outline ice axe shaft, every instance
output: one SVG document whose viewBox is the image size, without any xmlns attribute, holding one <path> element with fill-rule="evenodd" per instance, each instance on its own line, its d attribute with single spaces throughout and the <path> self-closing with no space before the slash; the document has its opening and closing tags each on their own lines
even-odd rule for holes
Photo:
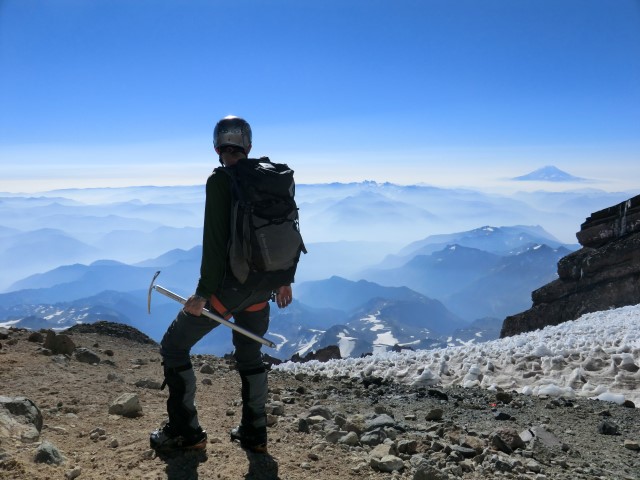
<svg viewBox="0 0 640 480">
<path fill-rule="evenodd" d="M 253 340 L 271 348 L 275 348 L 276 345 L 272 342 L 249 331 L 217 315 L 206 309 L 201 312 L 206 317 L 232 329 L 233 330 Z M 184 305 L 187 302 L 185 298 L 159 285 L 153 285 L 153 280 L 149 292 L 149 307 L 150 305 L 150 296 L 151 290 L 155 290 L 160 293 Z M 154 279 L 157 277 L 157 273 Z"/>
</svg>

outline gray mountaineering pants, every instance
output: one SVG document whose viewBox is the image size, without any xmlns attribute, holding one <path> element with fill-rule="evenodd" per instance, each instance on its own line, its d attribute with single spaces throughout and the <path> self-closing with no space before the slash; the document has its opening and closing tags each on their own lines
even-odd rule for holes
<svg viewBox="0 0 640 480">
<path fill-rule="evenodd" d="M 169 397 L 167 404 L 170 425 L 175 429 L 187 433 L 199 427 L 195 402 L 196 379 L 190 360 L 190 349 L 204 336 L 220 324 L 204 316 L 193 316 L 181 310 L 162 338 L 160 352 L 163 358 L 165 382 L 169 388 Z M 242 424 L 254 428 L 262 428 L 266 426 L 265 404 L 267 399 L 267 373 L 262 359 L 261 344 L 239 333 L 232 331 L 235 358 L 242 382 L 242 395 L 243 405 Z M 263 309 L 256 311 L 243 311 L 232 314 L 236 324 L 257 335 L 264 336 L 268 329 L 270 308 L 268 302 Z M 239 306 L 243 307 L 267 301 L 272 292 L 244 292 L 234 289 L 226 289 L 217 296 L 224 306 L 231 312 Z"/>
</svg>

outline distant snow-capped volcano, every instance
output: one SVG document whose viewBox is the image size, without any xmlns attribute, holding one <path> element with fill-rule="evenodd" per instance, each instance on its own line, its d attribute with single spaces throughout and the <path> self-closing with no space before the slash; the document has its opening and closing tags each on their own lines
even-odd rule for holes
<svg viewBox="0 0 640 480">
<path fill-rule="evenodd" d="M 512 180 L 521 181 L 536 181 L 559 182 L 585 182 L 587 179 L 575 176 L 561 170 L 554 166 L 546 166 L 524 175 L 512 178 Z"/>
</svg>

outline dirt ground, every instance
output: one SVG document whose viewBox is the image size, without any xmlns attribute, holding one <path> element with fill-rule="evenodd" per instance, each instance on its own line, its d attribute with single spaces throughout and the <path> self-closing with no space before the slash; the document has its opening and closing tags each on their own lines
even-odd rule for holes
<svg viewBox="0 0 640 480">
<path fill-rule="evenodd" d="M 483 433 L 495 428 L 495 419 L 491 412 L 492 392 L 467 390 L 448 395 L 456 401 L 444 402 L 389 386 L 366 387 L 348 379 L 298 378 L 279 372 L 270 373 L 270 399 L 284 406 L 284 411 L 272 418 L 275 424 L 269 428 L 269 455 L 249 454 L 229 440 L 228 431 L 240 421 L 240 379 L 227 360 L 206 356 L 196 356 L 193 361 L 198 379 L 197 401 L 201 423 L 208 433 L 209 441 L 206 452 L 159 455 L 149 448 L 149 433 L 165 419 L 166 390 L 136 386 L 142 380 L 162 381 L 162 369 L 157 345 L 145 345 L 126 339 L 94 334 L 70 335 L 77 347 L 86 347 L 99 355 L 101 362 L 96 365 L 78 362 L 72 355 L 65 360 L 42 353 L 42 344 L 27 341 L 28 331 L 13 331 L 0 350 L 0 396 L 30 398 L 42 412 L 44 423 L 38 442 L 24 443 L 14 438 L 0 438 L 0 479 L 257 479 L 299 480 L 312 478 L 333 479 L 356 478 L 378 479 L 417 478 L 414 469 L 408 467 L 392 473 L 376 472 L 367 462 L 368 447 L 326 443 L 322 431 L 301 432 L 299 422 L 313 405 L 324 405 L 345 416 L 386 411 L 407 426 L 405 434 L 420 439 L 418 423 L 425 424 L 425 414 L 438 405 L 445 409 L 445 427 Z M 569 408 L 528 397 L 504 410 L 512 412 L 516 429 L 543 423 L 551 425 L 570 447 L 563 461 L 551 461 L 538 472 L 499 472 L 495 478 L 549 479 L 558 478 L 640 478 L 640 453 L 621 447 L 624 439 L 638 440 L 640 429 L 639 410 L 611 405 L 580 403 Z M 109 414 L 109 405 L 123 393 L 137 393 L 143 413 L 133 419 Z M 33 462 L 36 448 L 44 440 L 51 442 L 65 458 L 61 465 L 52 465 Z M 602 410 L 607 410 L 622 430 L 619 436 L 598 435 L 596 431 Z M 459 478 L 493 478 L 477 472 L 466 472 Z M 200 373 L 203 363 L 213 366 L 212 373 Z M 418 451 L 428 452 L 426 442 L 418 443 Z"/>
</svg>

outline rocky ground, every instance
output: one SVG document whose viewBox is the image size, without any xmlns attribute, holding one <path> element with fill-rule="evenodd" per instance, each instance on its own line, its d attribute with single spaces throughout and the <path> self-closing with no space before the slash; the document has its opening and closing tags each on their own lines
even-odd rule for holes
<svg viewBox="0 0 640 480">
<path fill-rule="evenodd" d="M 25 330 L 6 330 L 0 334 L 0 479 L 277 479 L 288 480 L 318 478 L 412 479 L 416 480 L 509 478 L 518 479 L 640 479 L 640 409 L 588 400 L 569 400 L 526 397 L 515 393 L 456 388 L 448 389 L 407 387 L 383 383 L 375 378 L 334 378 L 295 376 L 275 371 L 270 374 L 269 427 L 269 455 L 250 455 L 228 439 L 228 432 L 240 419 L 240 382 L 230 360 L 198 355 L 193 359 L 199 383 L 198 402 L 201 422 L 210 435 L 206 452 L 157 455 L 148 447 L 148 433 L 164 421 L 167 390 L 159 390 L 162 374 L 157 345 L 139 342 L 145 339 L 113 327 L 100 333 L 75 333 L 47 339 Z"/>
</svg>

